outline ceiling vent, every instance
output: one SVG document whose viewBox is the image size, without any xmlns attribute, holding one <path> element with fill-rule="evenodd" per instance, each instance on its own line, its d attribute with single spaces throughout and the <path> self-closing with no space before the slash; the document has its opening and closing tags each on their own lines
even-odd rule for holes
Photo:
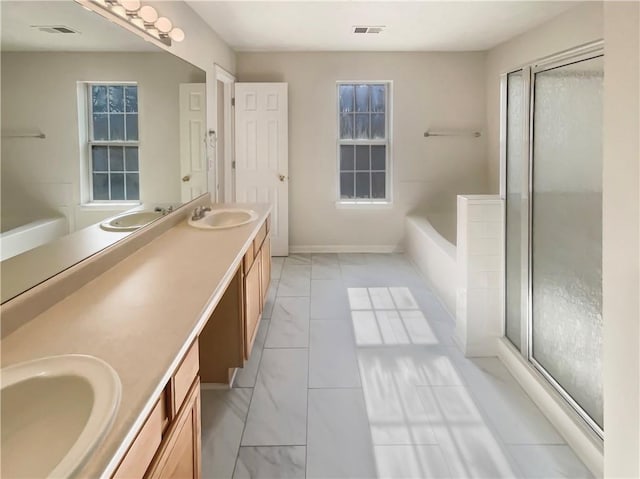
<svg viewBox="0 0 640 479">
<path fill-rule="evenodd" d="M 353 33 L 358 34 L 378 34 L 382 32 L 383 32 L 386 27 L 384 26 L 354 26 L 353 29 Z"/>
<path fill-rule="evenodd" d="M 77 31 L 62 25 L 47 26 L 39 25 L 34 25 L 30 27 L 43 32 L 54 34 L 75 34 L 80 33 Z"/>
</svg>

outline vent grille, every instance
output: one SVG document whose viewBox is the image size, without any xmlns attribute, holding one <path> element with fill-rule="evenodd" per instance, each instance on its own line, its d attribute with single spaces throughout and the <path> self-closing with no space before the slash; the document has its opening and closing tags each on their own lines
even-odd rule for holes
<svg viewBox="0 0 640 479">
<path fill-rule="evenodd" d="M 353 33 L 356 34 L 378 34 L 382 32 L 383 32 L 386 27 L 381 25 L 377 25 L 379 26 L 354 26 L 353 29 Z"/>
<path fill-rule="evenodd" d="M 42 32 L 53 34 L 78 34 L 79 32 L 72 29 L 68 27 L 61 25 L 32 25 L 31 28 L 35 29 Z"/>
</svg>

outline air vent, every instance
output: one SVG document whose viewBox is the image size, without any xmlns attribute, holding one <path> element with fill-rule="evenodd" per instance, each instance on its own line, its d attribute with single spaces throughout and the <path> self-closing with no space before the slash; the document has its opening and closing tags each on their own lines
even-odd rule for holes
<svg viewBox="0 0 640 479">
<path fill-rule="evenodd" d="M 30 27 L 39 31 L 54 34 L 75 34 L 79 33 L 79 32 L 62 25 L 47 26 L 45 25 L 34 25 Z"/>
<path fill-rule="evenodd" d="M 354 26 L 353 29 L 353 33 L 358 34 L 378 34 L 384 31 L 385 27 L 386 26 Z"/>
</svg>

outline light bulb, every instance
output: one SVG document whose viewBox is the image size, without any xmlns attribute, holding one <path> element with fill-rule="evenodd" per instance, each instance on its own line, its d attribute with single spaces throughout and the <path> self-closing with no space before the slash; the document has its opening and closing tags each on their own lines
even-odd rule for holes
<svg viewBox="0 0 640 479">
<path fill-rule="evenodd" d="M 172 22 L 166 17 L 159 17 L 154 24 L 160 33 L 167 34 L 171 31 L 172 27 Z"/>
<path fill-rule="evenodd" d="M 140 9 L 141 5 L 140 0 L 119 0 L 119 2 L 124 8 L 127 12 L 136 12 Z"/>
<path fill-rule="evenodd" d="M 158 14 L 156 10 L 152 6 L 146 5 L 139 10 L 138 15 L 142 18 L 145 23 L 152 24 L 158 19 Z"/>
<path fill-rule="evenodd" d="M 169 37 L 174 41 L 178 42 L 182 42 L 185 38 L 185 34 L 183 30 L 177 27 L 173 28 L 169 34 Z"/>
</svg>

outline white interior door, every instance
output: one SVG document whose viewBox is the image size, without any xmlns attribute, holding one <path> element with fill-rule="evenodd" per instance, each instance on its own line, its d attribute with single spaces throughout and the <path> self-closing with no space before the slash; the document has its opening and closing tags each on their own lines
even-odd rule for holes
<svg viewBox="0 0 640 479">
<path fill-rule="evenodd" d="M 236 202 L 247 202 L 271 203 L 273 208 L 271 233 L 272 255 L 277 256 L 288 256 L 288 104 L 286 83 L 235 83 L 235 100 L 236 170 Z"/>
<path fill-rule="evenodd" d="M 179 91 L 180 154 L 181 176 L 181 202 L 187 202 L 208 191 L 207 184 L 207 159 L 206 136 L 206 101 L 205 84 L 197 83 L 180 84 Z"/>
</svg>

